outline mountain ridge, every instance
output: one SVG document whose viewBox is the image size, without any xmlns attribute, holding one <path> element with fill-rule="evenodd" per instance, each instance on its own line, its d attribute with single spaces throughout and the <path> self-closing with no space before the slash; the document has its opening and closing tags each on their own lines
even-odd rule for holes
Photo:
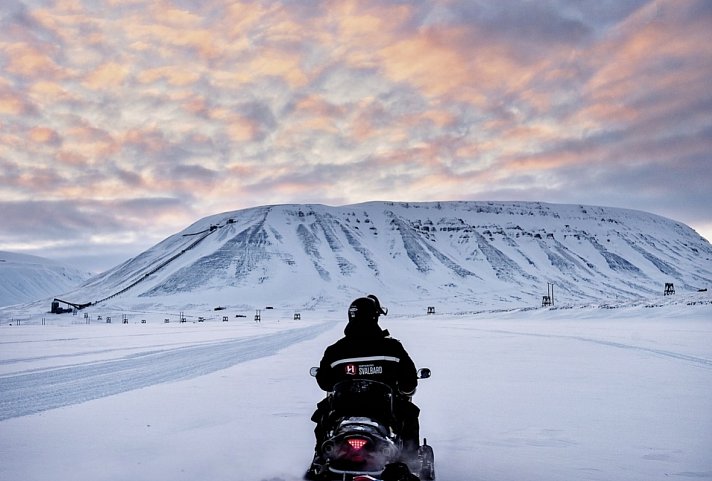
<svg viewBox="0 0 712 481">
<path fill-rule="evenodd" d="M 678 289 L 692 291 L 712 284 L 712 245 L 683 223 L 645 212 L 619 208 L 534 202 L 399 202 L 375 201 L 334 207 L 317 204 L 282 204 L 256 207 L 207 216 L 128 261 L 92 279 L 70 294 L 79 301 L 108 302 L 120 298 L 143 304 L 166 304 L 171 297 L 182 296 L 188 304 L 258 306 L 273 303 L 303 308 L 321 305 L 341 305 L 354 297 L 371 291 L 400 304 L 436 302 L 454 298 L 476 306 L 530 306 L 540 302 L 550 283 L 555 286 L 557 301 L 574 304 L 604 299 L 628 300 L 661 294 L 665 283 L 674 283 Z"/>
<path fill-rule="evenodd" d="M 90 277 L 90 274 L 52 260 L 42 257 L 4 251 L 0 251 L 0 307 L 29 302 L 56 292 L 70 289 L 79 285 Z"/>
</svg>

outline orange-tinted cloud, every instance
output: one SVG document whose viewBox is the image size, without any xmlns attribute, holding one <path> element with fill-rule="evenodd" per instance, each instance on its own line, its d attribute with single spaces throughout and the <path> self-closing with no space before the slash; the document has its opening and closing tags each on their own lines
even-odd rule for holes
<svg viewBox="0 0 712 481">
<path fill-rule="evenodd" d="M 27 107 L 26 103 L 22 101 L 22 99 L 12 93 L 7 91 L 5 92 L 0 91 L 0 114 L 8 115 L 17 116 L 26 112 L 27 111 Z"/>
<path fill-rule="evenodd" d="M 49 128 L 43 127 L 36 127 L 30 130 L 29 137 L 29 141 L 44 144 L 54 144 L 58 142 L 59 136 L 57 132 Z"/>
<path fill-rule="evenodd" d="M 129 73 L 129 67 L 115 62 L 108 62 L 96 68 L 90 74 L 89 72 L 82 83 L 87 87 L 96 90 L 117 88 L 121 86 Z"/>
<path fill-rule="evenodd" d="M 26 43 L 15 43 L 4 46 L 2 50 L 5 57 L 5 64 L 4 69 L 6 73 L 30 77 L 54 76 L 62 71 L 62 70 L 46 50 L 47 45 L 34 45 Z"/>
</svg>

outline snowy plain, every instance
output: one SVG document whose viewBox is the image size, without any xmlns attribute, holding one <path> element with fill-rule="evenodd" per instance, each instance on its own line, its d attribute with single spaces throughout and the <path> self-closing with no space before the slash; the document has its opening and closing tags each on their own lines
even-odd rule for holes
<svg viewBox="0 0 712 481">
<path fill-rule="evenodd" d="M 304 311 L 301 320 L 293 320 L 292 312 L 264 311 L 260 324 L 250 318 L 208 319 L 204 322 L 164 323 L 164 313 L 133 314 L 126 325 L 116 313 L 111 324 L 67 315 L 48 317 L 47 326 L 35 321 L 0 325 L 0 479 L 7 481 L 112 481 L 128 480 L 293 481 L 300 479 L 313 453 L 313 425 L 308 418 L 323 395 L 307 371 L 319 361 L 325 347 L 341 336 L 346 312 L 334 311 Z M 438 481 L 638 481 L 712 479 L 712 298 L 707 292 L 614 305 L 467 313 L 467 305 L 436 314 L 391 311 L 380 323 L 405 345 L 418 365 L 432 368 L 433 377 L 420 383 L 414 400 L 421 408 L 421 433 L 434 448 Z"/>
</svg>

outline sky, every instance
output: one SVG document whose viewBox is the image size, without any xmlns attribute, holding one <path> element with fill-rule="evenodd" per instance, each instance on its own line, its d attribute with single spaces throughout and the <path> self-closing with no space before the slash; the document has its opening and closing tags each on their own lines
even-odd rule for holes
<svg viewBox="0 0 712 481">
<path fill-rule="evenodd" d="M 597 205 L 643 210 L 681 221 L 712 241 L 712 3 L 708 0 L 537 0 L 373 0 L 253 1 L 197 0 L 1 0 L 0 21 L 0 250 L 44 256 L 95 272 L 109 269 L 208 215 L 268 204 L 295 203 L 347 204 L 376 200 L 406 201 L 497 200 Z"/>
</svg>

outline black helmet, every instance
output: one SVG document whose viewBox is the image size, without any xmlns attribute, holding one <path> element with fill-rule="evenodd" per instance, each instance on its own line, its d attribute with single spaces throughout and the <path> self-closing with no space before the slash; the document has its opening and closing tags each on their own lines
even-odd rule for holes
<svg viewBox="0 0 712 481">
<path fill-rule="evenodd" d="M 382 314 L 387 314 L 387 310 L 382 309 L 376 296 L 370 295 L 369 296 L 356 299 L 350 305 L 348 311 L 349 322 L 355 321 L 357 322 L 374 323 L 378 323 L 378 317 Z"/>
<path fill-rule="evenodd" d="M 375 295 L 370 294 L 366 297 L 372 299 L 375 303 L 377 311 L 378 311 L 379 315 L 387 315 L 388 310 L 386 309 L 388 308 L 382 308 L 378 299 Z"/>
</svg>

